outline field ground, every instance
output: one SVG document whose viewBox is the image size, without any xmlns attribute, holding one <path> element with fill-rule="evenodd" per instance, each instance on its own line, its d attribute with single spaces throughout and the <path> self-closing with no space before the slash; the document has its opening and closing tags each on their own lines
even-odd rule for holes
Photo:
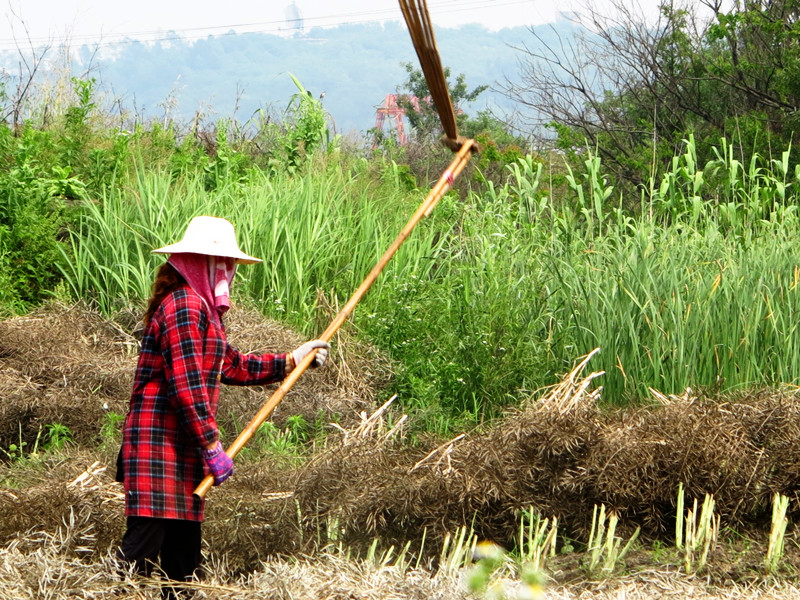
<svg viewBox="0 0 800 600">
<path fill-rule="evenodd" d="M 372 349 L 342 339 L 334 350 L 330 367 L 304 376 L 276 413 L 273 423 L 237 460 L 236 477 L 210 493 L 205 528 L 209 575 L 197 586 L 199 598 L 467 598 L 463 568 L 443 568 L 442 551 L 445 537 L 466 525 L 478 536 L 510 548 L 515 544 L 521 511 L 559 519 L 557 554 L 544 559 L 544 598 L 616 598 L 800 598 L 798 530 L 800 475 L 800 403 L 793 390 L 763 390 L 720 399 L 688 392 L 680 396 L 655 395 L 649 406 L 621 411 L 601 409 L 587 358 L 559 384 L 503 418 L 449 441 L 412 434 L 393 405 L 377 411 L 380 384 L 387 379 L 391 363 Z M 110 321 L 82 307 L 54 305 L 34 314 L 0 322 L 0 575 L 0 598 L 99 598 L 116 589 L 117 597 L 158 598 L 158 582 L 121 580 L 109 558 L 123 529 L 123 498 L 112 471 L 119 442 L 119 415 L 124 413 L 136 358 L 135 319 L 122 315 Z M 682 552 L 675 549 L 676 490 L 685 485 L 687 502 L 713 493 L 720 534 L 699 574 L 687 575 Z M 606 577 L 589 571 L 586 547 L 594 508 L 601 504 L 619 516 L 618 534 L 623 543 L 638 526 L 642 532 L 630 551 Z M 231 342 L 246 351 L 293 348 L 299 337 L 250 311 L 233 309 L 228 327 Z M 234 432 L 269 397 L 270 389 L 225 389 L 219 419 L 224 432 Z M 785 553 L 771 576 L 763 569 L 774 493 L 790 498 Z M 502 571 L 513 594 L 520 582 L 512 570 Z M 411 542 L 403 561 L 388 551 Z"/>
</svg>

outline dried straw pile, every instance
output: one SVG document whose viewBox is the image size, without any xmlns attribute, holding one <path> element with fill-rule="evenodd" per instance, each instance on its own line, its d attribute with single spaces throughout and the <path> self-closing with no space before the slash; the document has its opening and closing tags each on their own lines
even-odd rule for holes
<svg viewBox="0 0 800 600">
<path fill-rule="evenodd" d="M 672 530 L 677 486 L 683 482 L 689 499 L 713 492 L 723 526 L 768 528 L 771 494 L 778 491 L 792 498 L 790 519 L 796 523 L 800 478 L 800 401 L 795 393 L 764 392 L 735 398 L 665 397 L 655 392 L 652 406 L 617 412 L 598 409 L 597 374 L 583 375 L 588 357 L 559 385 L 487 427 L 450 440 L 430 440 L 411 445 L 405 437 L 405 423 L 388 403 L 376 412 L 369 410 L 376 387 L 386 380 L 389 365 L 372 350 L 349 341 L 341 346 L 358 348 L 356 357 L 335 352 L 330 369 L 307 373 L 281 406 L 280 420 L 297 413 L 332 421 L 335 412 L 342 415 L 336 430 L 301 457 L 239 458 L 236 476 L 210 494 L 204 535 L 216 561 L 225 556 L 224 573 L 248 578 L 253 586 L 261 571 L 294 569 L 281 563 L 259 564 L 280 555 L 318 556 L 321 549 L 340 543 L 357 551 L 380 536 L 383 547 L 412 541 L 411 553 L 418 551 L 425 536 L 424 556 L 436 558 L 443 536 L 464 524 L 473 526 L 478 536 L 511 546 L 521 509 L 532 508 L 544 516 L 559 516 L 561 533 L 583 543 L 595 503 L 619 511 L 624 527 L 642 526 L 646 536 L 668 539 Z M 135 362 L 136 339 L 121 327 L 81 307 L 53 306 L 36 314 L 0 323 L 0 389 L 6 398 L 0 407 L 0 447 L 7 449 L 20 436 L 31 445 L 43 425 L 58 422 L 71 428 L 75 444 L 36 461 L 0 462 L 0 562 L 0 589 L 14 589 L 13 577 L 35 577 L 11 568 L 12 560 L 36 570 L 38 541 L 56 535 L 65 524 L 89 533 L 72 535 L 67 555 L 102 557 L 117 543 L 123 527 L 121 487 L 112 481 L 117 442 L 99 434 L 106 410 L 124 412 Z M 294 333 L 265 320 L 255 312 L 236 308 L 228 320 L 229 338 L 244 351 L 292 348 L 301 341 Z M 270 389 L 223 388 L 223 425 L 230 436 L 267 399 Z M 615 597 L 612 588 L 585 592 L 559 591 L 553 597 Z M 278 597 L 308 597 L 330 588 L 316 587 L 284 589 Z M 461 597 L 423 587 L 428 597 Z M 102 581 L 96 563 L 86 574 Z M 405 575 L 390 584 L 403 590 Z M 355 586 L 342 594 L 361 594 Z M 386 588 L 386 598 L 401 595 Z"/>
<path fill-rule="evenodd" d="M 194 597 L 214 600 L 275 599 L 315 600 L 321 598 L 359 598 L 365 600 L 462 599 L 467 597 L 456 575 L 438 575 L 432 578 L 429 572 L 411 571 L 348 560 L 333 555 L 322 555 L 314 559 L 274 560 L 253 566 L 252 572 L 240 577 L 232 577 L 224 559 L 208 564 L 204 580 L 186 586 L 197 592 Z M 86 549 L 94 537 L 93 525 L 87 515 L 73 513 L 71 519 L 50 533 L 45 531 L 29 532 L 0 549 L 0 600 L 72 600 L 114 597 L 142 600 L 160 599 L 163 580 L 135 578 L 119 569 L 110 554 L 95 555 L 88 561 Z"/>
<path fill-rule="evenodd" d="M 104 552 L 118 542 L 124 528 L 124 494 L 121 486 L 113 482 L 113 473 L 92 453 L 77 450 L 58 456 L 27 469 L 24 464 L 0 470 L 0 480 L 9 485 L 0 486 L 0 545 L 12 541 L 22 550 L 30 549 L 24 541 L 29 531 L 38 531 L 52 534 L 67 523 L 74 522 L 77 515 L 91 527 L 92 535 L 85 537 L 82 546 L 84 553 Z M 112 458 L 108 456 L 106 462 L 111 462 Z"/>
<path fill-rule="evenodd" d="M 773 492 L 788 495 L 796 512 L 800 479 L 800 399 L 796 394 L 762 393 L 724 401 L 687 395 L 667 398 L 657 393 L 654 406 L 621 412 L 603 411 L 596 404 L 600 390 L 590 391 L 596 374 L 580 376 L 586 360 L 558 386 L 487 428 L 435 448 L 410 448 L 395 438 L 375 437 L 344 441 L 314 458 L 297 476 L 296 495 L 305 511 L 318 510 L 340 526 L 351 544 L 378 534 L 392 540 L 421 539 L 424 530 L 430 542 L 464 524 L 471 524 L 481 537 L 510 545 L 516 532 L 519 510 L 530 507 L 544 516 L 558 516 L 567 534 L 579 540 L 586 540 L 594 505 L 602 504 L 619 513 L 624 527 L 641 525 L 646 536 L 663 538 L 673 533 L 678 485 L 684 483 L 688 500 L 713 493 L 723 524 L 732 527 L 768 524 Z"/>
<path fill-rule="evenodd" d="M 195 597 L 216 600 L 274 599 L 315 600 L 320 598 L 378 600 L 465 600 L 476 597 L 466 591 L 461 573 L 407 569 L 350 559 L 328 553 L 296 559 L 273 559 L 254 565 L 249 573 L 233 577 L 224 557 L 215 556 L 206 566 L 206 574 L 203 580 L 186 586 L 197 592 Z M 161 597 L 162 580 L 133 578 L 128 574 L 120 571 L 109 553 L 91 555 L 85 551 L 94 537 L 93 523 L 87 514 L 72 512 L 68 520 L 51 532 L 42 530 L 30 531 L 0 549 L 0 600 L 42 599 L 53 600 L 77 600 L 113 597 L 143 600 L 156 600 Z M 800 588 L 788 582 L 712 585 L 703 577 L 685 577 L 671 570 L 650 568 L 634 573 L 596 581 L 586 579 L 564 583 L 551 582 L 545 589 L 541 600 L 649 600 L 655 598 L 692 598 L 700 600 L 800 600 Z"/>
<path fill-rule="evenodd" d="M 0 322 L 0 389 L 12 391 L 0 407 L 0 447 L 7 448 L 13 443 L 19 444 L 21 437 L 31 450 L 44 424 L 60 423 L 69 427 L 76 442 L 87 444 L 94 441 L 106 410 L 124 411 L 125 398 L 129 394 L 132 377 L 131 364 L 135 364 L 136 341 L 111 321 L 105 320 L 80 306 L 67 307 L 59 306 L 45 309 L 33 314 Z"/>
</svg>

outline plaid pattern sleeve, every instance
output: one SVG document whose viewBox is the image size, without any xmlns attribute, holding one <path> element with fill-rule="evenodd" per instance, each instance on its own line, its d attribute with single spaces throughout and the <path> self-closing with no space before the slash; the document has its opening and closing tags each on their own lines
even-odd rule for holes
<svg viewBox="0 0 800 600">
<path fill-rule="evenodd" d="M 229 385 L 262 385 L 282 380 L 285 376 L 286 354 L 245 354 L 240 352 L 226 343 L 222 372 L 222 382 Z"/>
</svg>

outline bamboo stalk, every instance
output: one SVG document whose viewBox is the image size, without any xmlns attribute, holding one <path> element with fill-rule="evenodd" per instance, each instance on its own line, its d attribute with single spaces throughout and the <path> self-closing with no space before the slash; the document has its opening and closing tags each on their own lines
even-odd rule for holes
<svg viewBox="0 0 800 600">
<path fill-rule="evenodd" d="M 439 116 L 447 140 L 451 140 L 447 147 L 456 150 L 458 137 L 455 113 L 450 97 L 439 54 L 437 48 L 433 28 L 427 8 L 426 0 L 398 0 L 406 23 L 433 101 Z"/>
<path fill-rule="evenodd" d="M 454 159 L 431 190 L 428 195 L 377 263 L 345 305 L 318 339 L 329 341 L 345 321 L 414 228 L 423 217 L 428 216 L 439 201 L 452 186 L 455 179 L 466 165 L 473 151 L 473 140 L 466 140 Z M 235 457 L 238 453 L 254 435 L 261 424 L 267 419 L 300 377 L 314 361 L 315 351 L 308 354 L 283 381 L 278 388 L 226 451 L 231 458 Z M 194 491 L 194 495 L 203 498 L 213 484 L 213 476 L 209 475 L 204 478 Z"/>
</svg>

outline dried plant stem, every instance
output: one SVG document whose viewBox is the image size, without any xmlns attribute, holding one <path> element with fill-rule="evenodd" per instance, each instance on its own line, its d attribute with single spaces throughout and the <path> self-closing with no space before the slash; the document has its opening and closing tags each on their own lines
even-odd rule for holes
<svg viewBox="0 0 800 600">
<path fill-rule="evenodd" d="M 720 521 L 719 516 L 714 516 L 715 502 L 712 494 L 706 494 L 703 504 L 700 510 L 698 523 L 698 500 L 694 499 L 693 508 L 687 512 L 685 531 L 684 565 L 687 575 L 702 571 L 706 564 L 709 553 L 716 545 Z"/>
<path fill-rule="evenodd" d="M 528 564 L 531 569 L 538 570 L 544 566 L 544 559 L 547 555 L 554 556 L 556 547 L 558 522 L 557 518 L 553 517 L 552 522 L 548 519 L 540 519 L 539 515 L 528 511 L 523 511 L 520 518 L 518 544 L 521 561 Z"/>
<path fill-rule="evenodd" d="M 765 560 L 765 570 L 771 574 L 776 571 L 784 550 L 784 537 L 788 521 L 786 517 L 786 513 L 789 501 L 788 497 L 776 493 L 773 499 L 772 522 L 767 553 Z"/>
</svg>

